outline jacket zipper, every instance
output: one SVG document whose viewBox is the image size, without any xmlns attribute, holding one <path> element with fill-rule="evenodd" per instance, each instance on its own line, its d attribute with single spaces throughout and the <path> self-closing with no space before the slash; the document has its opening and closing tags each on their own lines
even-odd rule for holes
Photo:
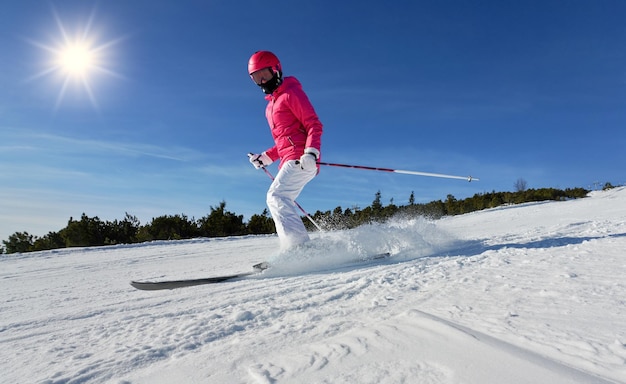
<svg viewBox="0 0 626 384">
<path fill-rule="evenodd" d="M 271 124 L 271 128 L 273 129 L 275 128 L 274 119 L 274 115 L 273 111 L 274 107 L 274 99 L 272 99 L 271 102 L 271 109 L 270 116 L 272 120 Z"/>
</svg>

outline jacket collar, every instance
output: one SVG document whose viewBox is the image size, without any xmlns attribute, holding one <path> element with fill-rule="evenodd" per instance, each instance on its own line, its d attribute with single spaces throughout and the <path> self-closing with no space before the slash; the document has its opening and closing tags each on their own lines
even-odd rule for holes
<svg viewBox="0 0 626 384">
<path fill-rule="evenodd" d="M 292 76 L 288 76 L 283 79 L 283 81 L 276 89 L 273 93 L 265 96 L 265 99 L 269 101 L 274 99 L 280 95 L 282 93 L 288 88 L 294 85 L 299 83 L 296 78 Z"/>
</svg>

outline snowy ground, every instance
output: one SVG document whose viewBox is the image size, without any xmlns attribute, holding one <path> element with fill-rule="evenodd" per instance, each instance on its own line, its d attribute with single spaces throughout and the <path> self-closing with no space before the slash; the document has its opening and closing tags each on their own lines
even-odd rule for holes
<svg viewBox="0 0 626 384">
<path fill-rule="evenodd" d="M 510 206 L 436 221 L 412 220 L 318 235 L 308 248 L 287 256 L 270 257 L 278 246 L 275 236 L 193 240 L 98 248 L 70 249 L 0 257 L 0 383 L 461 383 L 498 384 L 533 383 L 626 383 L 626 187 L 591 194 L 587 199 Z M 167 291 L 137 291 L 128 284 L 130 280 L 202 277 L 249 270 L 249 266 L 268 258 L 275 266 L 262 276 L 233 282 Z M 389 261 L 349 264 L 349 259 L 388 250 L 394 254 Z"/>
</svg>

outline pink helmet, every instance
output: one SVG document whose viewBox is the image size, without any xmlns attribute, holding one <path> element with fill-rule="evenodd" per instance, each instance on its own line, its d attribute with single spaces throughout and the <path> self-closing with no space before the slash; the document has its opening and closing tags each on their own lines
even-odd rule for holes
<svg viewBox="0 0 626 384">
<path fill-rule="evenodd" d="M 271 52 L 267 51 L 256 51 L 250 58 L 248 64 L 248 73 L 251 74 L 259 70 L 266 68 L 271 68 L 273 73 L 282 73 L 282 68 L 279 60 L 277 56 Z"/>
</svg>

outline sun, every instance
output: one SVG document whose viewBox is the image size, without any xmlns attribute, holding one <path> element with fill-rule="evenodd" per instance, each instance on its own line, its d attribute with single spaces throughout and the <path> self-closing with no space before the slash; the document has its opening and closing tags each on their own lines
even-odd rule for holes
<svg viewBox="0 0 626 384">
<path fill-rule="evenodd" d="M 53 44 L 46 44 L 34 41 L 30 42 L 47 52 L 49 56 L 44 69 L 32 78 L 47 76 L 54 77 L 61 86 L 56 100 L 55 111 L 61 105 L 70 85 L 78 85 L 87 96 L 94 108 L 98 107 L 95 95 L 94 84 L 98 78 L 104 75 L 121 77 L 111 69 L 110 60 L 112 53 L 111 49 L 120 39 L 103 41 L 94 31 L 93 23 L 96 12 L 93 12 L 82 28 L 77 28 L 75 34 L 70 34 L 67 27 L 61 20 L 53 9 L 54 16 L 59 33 Z"/>
<path fill-rule="evenodd" d="M 88 45 L 80 43 L 74 43 L 64 48 L 58 55 L 58 62 L 59 68 L 63 70 L 67 76 L 75 77 L 76 76 L 83 78 L 88 76 L 89 72 L 97 68 L 97 55 Z"/>
</svg>

